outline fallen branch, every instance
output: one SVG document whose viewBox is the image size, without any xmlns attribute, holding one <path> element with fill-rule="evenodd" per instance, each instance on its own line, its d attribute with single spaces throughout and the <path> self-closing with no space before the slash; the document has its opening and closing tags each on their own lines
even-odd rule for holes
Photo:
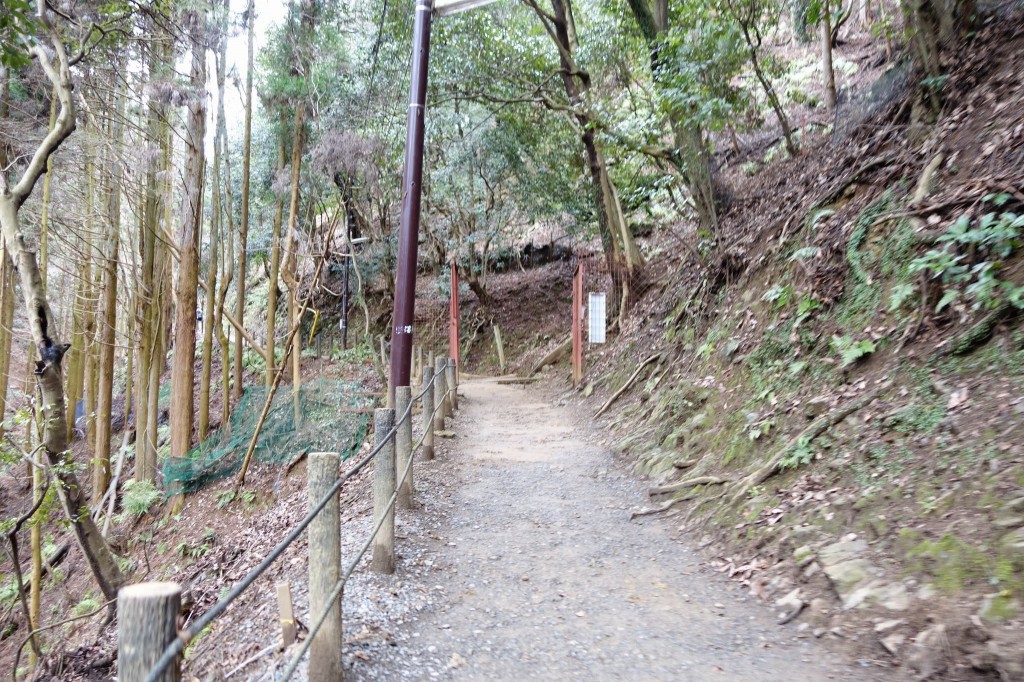
<svg viewBox="0 0 1024 682">
<path fill-rule="evenodd" d="M 916 207 L 931 193 L 934 177 L 939 167 L 945 159 L 944 153 L 940 152 L 932 158 L 930 162 L 924 168 L 920 177 L 909 205 L 911 207 Z"/>
<path fill-rule="evenodd" d="M 717 485 L 726 483 L 732 480 L 713 476 L 700 476 L 675 483 L 666 485 L 653 487 L 648 490 L 648 495 L 653 496 L 660 495 L 679 491 L 688 488 L 703 485 Z"/>
<path fill-rule="evenodd" d="M 244 669 L 248 666 L 256 661 L 260 658 L 268 654 L 278 648 L 278 644 L 274 643 L 266 647 L 238 665 L 223 676 L 225 680 L 233 676 Z"/>
<path fill-rule="evenodd" d="M 877 397 L 883 388 L 888 388 L 888 383 L 874 389 L 821 417 L 774 453 L 766 464 L 735 484 L 723 494 L 731 494 L 729 505 L 734 506 L 748 493 L 751 488 L 762 483 L 780 470 L 782 461 L 791 449 L 801 443 L 808 444 L 825 431 L 871 402 Z"/>
<path fill-rule="evenodd" d="M 629 390 L 638 378 L 642 371 L 650 364 L 661 358 L 661 353 L 655 353 L 646 359 L 634 372 L 622 387 L 614 394 L 607 401 L 595 414 L 595 418 L 600 416 L 620 397 L 628 390 Z"/>
</svg>

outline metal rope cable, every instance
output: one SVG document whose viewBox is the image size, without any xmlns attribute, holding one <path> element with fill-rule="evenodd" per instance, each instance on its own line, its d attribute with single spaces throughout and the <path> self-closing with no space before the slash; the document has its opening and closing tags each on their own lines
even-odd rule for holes
<svg viewBox="0 0 1024 682">
<path fill-rule="evenodd" d="M 175 639 L 164 651 L 161 657 L 147 675 L 144 682 L 156 682 L 158 678 L 183 650 L 190 640 L 196 636 L 217 617 L 259 577 L 266 571 L 269 567 L 299 536 L 339 490 L 344 483 L 362 470 L 397 432 L 398 427 L 410 416 L 414 401 L 422 399 L 426 392 L 433 389 L 433 379 L 440 373 L 434 370 L 424 389 L 411 400 L 402 416 L 380 442 L 352 468 L 339 477 L 324 497 L 307 514 L 291 532 L 254 568 L 244 577 L 220 600 Z"/>
<path fill-rule="evenodd" d="M 383 524 L 388 513 L 393 509 L 398 497 L 398 490 L 407 478 L 412 467 L 413 459 L 411 455 L 408 462 L 397 482 L 395 490 L 384 509 L 381 516 L 370 535 L 344 574 L 337 582 L 327 600 L 329 605 L 311 627 L 307 636 L 280 679 L 285 682 L 290 679 L 310 647 L 313 640 L 329 614 L 337 604 L 337 600 L 349 578 L 372 544 Z M 424 431 L 420 436 L 418 441 L 412 446 L 410 452 L 414 452 L 422 444 L 428 432 Z M 435 407 L 431 415 L 431 422 L 443 403 L 443 397 L 441 403 Z M 445 398 L 452 392 L 450 388 L 445 392 Z"/>
</svg>

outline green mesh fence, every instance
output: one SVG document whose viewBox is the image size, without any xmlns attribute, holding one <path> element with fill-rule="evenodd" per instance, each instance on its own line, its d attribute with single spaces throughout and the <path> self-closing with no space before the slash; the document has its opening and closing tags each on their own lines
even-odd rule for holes
<svg viewBox="0 0 1024 682">
<path fill-rule="evenodd" d="M 366 394 L 366 389 L 354 383 L 320 378 L 302 386 L 299 393 L 299 419 L 297 425 L 291 387 L 281 386 L 274 398 L 270 410 L 259 435 L 253 457 L 255 462 L 285 464 L 301 452 L 339 451 L 343 459 L 351 456 L 362 443 L 368 431 L 371 414 L 359 410 L 368 410 L 375 405 L 374 397 Z M 166 458 L 162 468 L 165 488 L 169 495 L 192 492 L 232 475 L 239 470 L 266 400 L 267 387 L 249 387 L 234 410 L 227 425 L 223 426 L 196 447 L 184 458 Z"/>
</svg>

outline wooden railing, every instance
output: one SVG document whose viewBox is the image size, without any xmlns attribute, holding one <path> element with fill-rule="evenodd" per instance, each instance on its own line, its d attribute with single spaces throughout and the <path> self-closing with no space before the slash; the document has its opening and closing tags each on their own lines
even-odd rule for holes
<svg viewBox="0 0 1024 682">
<path fill-rule="evenodd" d="M 434 458 L 434 432 L 443 430 L 445 417 L 453 416 L 458 404 L 455 359 L 438 358 L 433 366 L 423 365 L 421 390 L 413 396 L 410 387 L 396 387 L 394 407 L 375 409 L 375 447 L 339 477 L 340 454 L 335 452 L 311 453 L 308 458 L 308 483 L 310 506 L 308 513 L 268 555 L 186 630 L 176 630 L 181 601 L 182 586 L 168 582 L 149 582 L 123 587 L 118 596 L 118 679 L 122 682 L 177 682 L 181 676 L 181 655 L 187 644 L 227 609 L 305 531 L 309 532 L 309 633 L 289 662 L 280 680 L 291 679 L 306 653 L 310 654 L 308 676 L 311 680 L 342 680 L 342 596 L 345 584 L 368 550 L 372 549 L 371 571 L 393 573 L 395 565 L 395 510 L 413 508 L 413 462 L 417 449 L 422 459 Z M 344 483 L 374 461 L 373 502 L 373 531 L 346 567 L 341 564 L 339 493 Z M 422 406 L 422 434 L 413 442 L 413 406 L 418 401 Z"/>
</svg>

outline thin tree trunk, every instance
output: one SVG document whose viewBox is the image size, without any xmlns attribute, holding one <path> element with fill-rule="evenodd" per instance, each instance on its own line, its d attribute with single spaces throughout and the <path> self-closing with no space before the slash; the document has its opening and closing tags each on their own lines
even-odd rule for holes
<svg viewBox="0 0 1024 682">
<path fill-rule="evenodd" d="M 276 361 L 275 354 L 276 315 L 281 260 L 280 244 L 284 205 L 283 199 L 277 198 L 275 213 L 272 229 L 270 275 L 268 286 L 266 382 L 268 389 L 274 384 L 275 366 Z M 280 131 L 278 143 L 278 171 L 284 170 L 286 161 L 286 153 L 284 132 L 286 123 L 285 113 L 282 109 L 280 116 Z"/>
<path fill-rule="evenodd" d="M 192 54 L 190 75 L 191 97 L 189 105 L 185 178 L 185 193 L 177 245 L 180 255 L 174 328 L 175 332 L 171 395 L 172 401 L 170 418 L 171 432 L 171 457 L 185 457 L 191 447 L 193 430 L 196 331 L 196 307 L 198 284 L 198 252 L 203 212 L 202 208 L 204 179 L 204 144 L 206 109 L 206 58 L 202 28 L 204 17 L 201 11 L 195 11 L 190 18 L 190 37 L 192 45 Z"/>
<path fill-rule="evenodd" d="M 670 108 L 668 116 L 677 149 L 676 164 L 685 181 L 693 199 L 699 225 L 713 235 L 718 233 L 717 203 L 710 154 L 704 132 L 698 124 L 685 122 L 675 108 Z M 652 0 L 650 7 L 645 0 L 627 0 L 630 8 L 648 46 L 652 75 L 659 90 L 664 90 L 664 69 L 668 68 L 660 53 L 662 40 L 668 29 L 668 0 Z"/>
<path fill-rule="evenodd" d="M 304 103 L 300 101 L 296 107 L 294 122 L 294 135 L 291 164 L 291 182 L 288 223 L 288 233 L 285 245 L 284 267 L 282 273 L 288 293 L 288 318 L 292 328 L 296 328 L 300 322 L 298 315 L 298 304 L 297 253 L 296 255 L 299 205 L 299 186 L 303 140 L 304 115 L 305 109 Z M 292 340 L 291 358 L 292 362 L 292 383 L 294 422 L 296 429 L 301 421 L 301 413 L 299 395 L 301 384 L 301 333 L 293 333 Z"/>
<path fill-rule="evenodd" d="M 9 376 L 13 336 L 12 329 L 14 313 L 14 271 L 7 250 L 0 245 L 0 438 L 3 433 L 3 421 L 6 415 L 7 397 L 9 386 Z"/>
<path fill-rule="evenodd" d="M 581 140 L 584 146 L 590 171 L 593 197 L 603 246 L 609 261 L 625 269 L 627 278 L 633 277 L 642 265 L 642 260 L 631 231 L 624 218 L 620 203 L 596 140 L 593 117 L 583 106 L 583 95 L 590 87 L 590 76 L 575 63 L 573 52 L 575 29 L 571 24 L 571 11 L 568 0 L 551 0 L 552 13 L 545 12 L 532 0 L 528 0 L 540 19 L 559 52 L 563 85 L 567 98 L 574 108 L 574 115 L 581 130 Z"/>
<path fill-rule="evenodd" d="M 101 262 L 103 281 L 102 289 L 103 305 L 103 319 L 99 332 L 99 367 L 95 453 L 93 469 L 92 505 L 99 505 L 110 481 L 110 448 L 112 425 L 112 409 L 117 310 L 118 266 L 121 204 L 121 164 L 117 158 L 112 158 L 109 169 L 110 173 L 105 247 Z M 114 132 L 115 149 L 119 155 L 123 142 L 123 126 L 120 122 L 124 115 L 125 97 L 123 89 L 118 91 L 117 115 Z"/>
<path fill-rule="evenodd" d="M 253 71 L 255 7 L 253 0 L 249 0 L 247 7 L 248 36 L 247 51 L 245 126 L 243 149 L 242 191 L 241 200 L 241 221 L 239 233 L 239 247 L 237 269 L 236 317 L 239 324 L 245 325 L 245 309 L 247 262 L 247 245 L 249 221 L 251 152 Z M 243 390 L 242 339 L 241 334 L 235 333 L 233 377 L 234 385 L 233 394 L 236 401 L 240 400 Z"/>
<path fill-rule="evenodd" d="M 832 55 L 832 35 L 830 9 L 828 0 L 821 0 L 820 19 L 822 66 L 826 99 L 826 103 L 829 110 L 834 111 L 837 103 L 837 97 Z"/>
<path fill-rule="evenodd" d="M 206 439 L 209 427 L 212 365 L 212 355 L 216 294 L 217 290 L 219 241 L 221 237 L 220 220 L 220 182 L 219 178 L 220 144 L 219 138 L 215 136 L 214 157 L 215 162 L 212 174 L 210 236 L 208 253 L 207 288 L 204 307 L 199 396 L 198 434 L 200 440 Z"/>
</svg>

